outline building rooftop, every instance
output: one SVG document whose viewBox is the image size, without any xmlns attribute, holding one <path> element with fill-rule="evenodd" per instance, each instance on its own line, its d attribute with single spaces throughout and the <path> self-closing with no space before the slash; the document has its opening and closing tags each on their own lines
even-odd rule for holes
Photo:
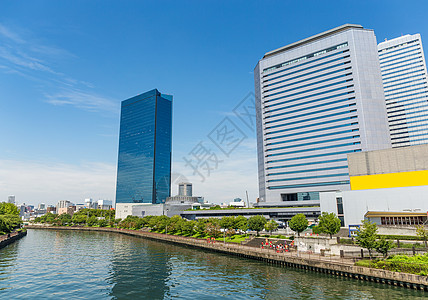
<svg viewBox="0 0 428 300">
<path fill-rule="evenodd" d="M 318 34 L 304 39 L 294 43 L 288 45 L 277 49 L 266 53 L 263 57 L 263 59 L 266 58 L 273 56 L 281 52 L 291 50 L 291 49 L 299 47 L 303 45 L 326 37 L 327 36 L 331 35 L 354 28 L 359 29 L 364 29 L 362 25 L 354 24 L 344 24 L 344 25 L 334 28 L 324 32 Z"/>
</svg>

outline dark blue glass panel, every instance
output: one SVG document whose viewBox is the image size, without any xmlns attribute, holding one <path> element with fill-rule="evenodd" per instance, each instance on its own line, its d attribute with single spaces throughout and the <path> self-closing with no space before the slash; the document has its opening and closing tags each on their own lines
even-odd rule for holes
<svg viewBox="0 0 428 300">
<path fill-rule="evenodd" d="M 118 166 L 117 175 L 116 203 L 162 203 L 170 194 L 171 150 L 172 110 L 172 97 L 161 95 L 156 89 L 121 102 L 122 103 L 119 140 Z"/>
</svg>

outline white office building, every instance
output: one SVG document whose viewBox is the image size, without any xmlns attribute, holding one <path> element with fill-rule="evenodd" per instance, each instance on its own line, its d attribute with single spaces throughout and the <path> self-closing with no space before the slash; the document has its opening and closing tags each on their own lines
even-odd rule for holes
<svg viewBox="0 0 428 300">
<path fill-rule="evenodd" d="M 386 103 L 390 132 L 392 147 L 398 147 L 428 143 L 428 87 L 427 72 L 420 34 L 414 35 L 407 35 L 387 41 L 383 42 L 378 45 L 379 56 Z"/>
<path fill-rule="evenodd" d="M 10 195 L 9 197 L 8 195 L 8 203 L 10 203 L 15 204 L 15 196 L 14 195 Z"/>
<path fill-rule="evenodd" d="M 183 183 L 179 183 L 179 196 L 192 196 L 192 184 L 187 182 L 181 182 Z"/>
<path fill-rule="evenodd" d="M 338 191 L 350 189 L 347 161 L 347 154 L 362 151 L 391 148 L 376 38 L 374 32 L 359 25 L 347 24 L 267 53 L 258 63 L 254 71 L 257 120 L 258 163 L 259 173 L 259 205 L 270 205 L 287 206 L 302 205 L 304 199 L 308 205 L 319 205 L 319 191 Z"/>
</svg>

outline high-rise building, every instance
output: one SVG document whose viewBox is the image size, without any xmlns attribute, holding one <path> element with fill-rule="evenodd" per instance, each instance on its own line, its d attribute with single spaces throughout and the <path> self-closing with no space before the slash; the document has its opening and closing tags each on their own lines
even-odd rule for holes
<svg viewBox="0 0 428 300">
<path fill-rule="evenodd" d="M 379 56 L 386 103 L 392 147 L 398 147 L 428 143 L 428 77 L 420 34 L 413 35 L 407 35 L 387 41 L 383 42 L 378 45 Z"/>
<path fill-rule="evenodd" d="M 184 183 L 179 183 L 179 196 L 192 196 L 192 184 L 187 182 L 182 182 Z"/>
<path fill-rule="evenodd" d="M 258 63 L 254 71 L 255 81 L 259 183 L 259 205 L 295 205 L 297 201 L 304 200 L 315 205 L 319 202 L 319 191 L 350 190 L 347 160 L 347 154 L 361 151 L 391 148 L 375 33 L 358 25 L 346 24 L 267 53 Z"/>
<path fill-rule="evenodd" d="M 8 203 L 10 203 L 15 204 L 15 196 L 14 195 L 10 195 L 9 197 L 8 195 Z"/>
<path fill-rule="evenodd" d="M 170 194 L 171 160 L 172 128 L 172 96 L 163 94 L 156 89 L 123 101 L 121 105 L 121 113 L 117 177 L 116 204 L 129 203 L 145 203 L 156 204 L 163 203 Z"/>
</svg>

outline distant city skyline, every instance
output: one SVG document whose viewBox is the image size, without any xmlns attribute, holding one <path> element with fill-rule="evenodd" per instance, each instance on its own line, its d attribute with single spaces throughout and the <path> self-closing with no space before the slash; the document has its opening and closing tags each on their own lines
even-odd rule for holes
<svg viewBox="0 0 428 300">
<path fill-rule="evenodd" d="M 0 148 L 0 201 L 7 201 L 9 195 L 15 195 L 18 203 L 55 205 L 60 199 L 78 203 L 86 198 L 115 200 L 115 194 L 119 125 L 120 101 L 155 87 L 174 95 L 172 188 L 173 194 L 177 189 L 177 184 L 182 181 L 192 182 L 194 193 L 213 203 L 229 202 L 236 198 L 246 199 L 247 190 L 251 203 L 259 196 L 255 128 L 236 109 L 248 107 L 254 94 L 253 70 L 256 64 L 266 52 L 346 23 L 360 24 L 375 31 L 378 43 L 404 35 L 420 33 L 423 41 L 428 38 L 425 13 L 428 3 L 420 2 L 417 10 L 406 10 L 402 1 L 316 2 L 296 2 L 271 1 L 263 4 L 257 1 L 209 2 L 134 2 L 130 3 L 95 1 L 56 2 L 48 1 L 15 2 L 0 2 L 0 94 L 1 98 L 0 121 L 2 144 Z M 232 147 L 225 147 L 224 140 L 215 140 L 227 125 L 233 126 L 239 135 Z M 212 158 L 210 167 L 192 166 L 187 161 L 198 151 L 204 151 Z M 284 12 L 286 17 L 277 17 L 278 12 Z"/>
</svg>

